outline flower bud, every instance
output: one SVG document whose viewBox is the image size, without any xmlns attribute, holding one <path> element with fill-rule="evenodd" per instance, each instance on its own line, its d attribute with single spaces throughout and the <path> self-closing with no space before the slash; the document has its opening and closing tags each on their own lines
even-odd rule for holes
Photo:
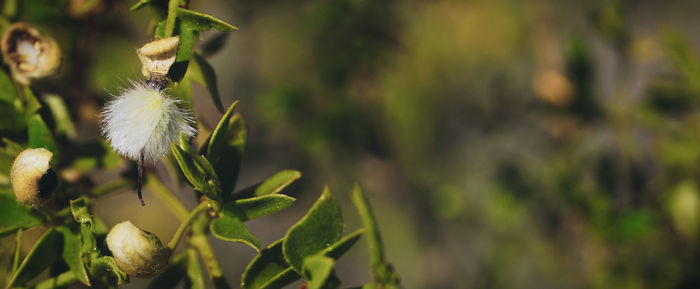
<svg viewBox="0 0 700 289">
<path fill-rule="evenodd" d="M 11 182 L 17 201 L 24 204 L 35 206 L 43 205 L 49 198 L 57 183 L 57 175 L 50 165 L 53 154 L 47 150 L 40 147 L 35 149 L 27 149 L 22 152 L 16 157 L 11 169 Z"/>
<path fill-rule="evenodd" d="M 25 23 L 19 22 L 10 26 L 3 35 L 0 45 L 4 61 L 8 64 L 15 80 L 22 84 L 28 85 L 31 79 L 36 79 L 45 77 L 54 74 L 59 66 L 60 62 L 61 54 L 60 48 L 54 39 L 46 35 L 42 35 L 39 31 Z"/>
<path fill-rule="evenodd" d="M 129 221 L 125 221 L 114 226 L 107 236 L 106 241 L 107 245 L 119 267 L 128 274 L 137 277 L 151 277 L 157 275 L 167 266 L 170 255 L 170 250 L 165 247 L 157 236 L 149 232 L 142 230 L 135 226 Z"/>
</svg>

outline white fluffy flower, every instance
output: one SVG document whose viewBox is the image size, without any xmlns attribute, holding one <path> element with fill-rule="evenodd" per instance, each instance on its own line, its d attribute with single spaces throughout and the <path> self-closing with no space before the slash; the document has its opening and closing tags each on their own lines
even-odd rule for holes
<svg viewBox="0 0 700 289">
<path fill-rule="evenodd" d="M 134 83 L 132 88 L 128 89 L 107 104 L 102 112 L 103 122 L 102 132 L 110 142 L 115 151 L 124 156 L 133 160 L 138 160 L 141 150 L 143 150 L 145 159 L 149 161 L 156 161 L 169 152 L 171 144 L 179 139 L 180 132 L 189 138 L 196 133 L 196 129 L 192 127 L 193 119 L 188 111 L 177 106 L 179 101 L 170 97 L 160 90 L 151 85 Z"/>
</svg>

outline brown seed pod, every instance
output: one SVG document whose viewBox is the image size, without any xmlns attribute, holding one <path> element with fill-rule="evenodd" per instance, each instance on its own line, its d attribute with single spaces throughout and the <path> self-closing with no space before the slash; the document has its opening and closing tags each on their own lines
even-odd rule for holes
<svg viewBox="0 0 700 289">
<path fill-rule="evenodd" d="M 165 87 L 167 83 L 167 78 L 166 76 L 170 68 L 175 63 L 177 49 L 179 44 L 179 36 L 174 36 L 161 39 L 155 40 L 146 44 L 137 50 L 138 56 L 142 63 L 142 74 L 148 78 L 148 82 L 162 86 L 161 89 Z"/>
<path fill-rule="evenodd" d="M 27 149 L 22 152 L 16 157 L 11 170 L 11 182 L 17 201 L 24 204 L 31 205 L 35 207 L 43 205 L 50 197 L 51 193 L 55 188 L 57 184 L 57 176 L 50 164 L 53 154 L 48 150 L 41 148 L 35 149 Z"/>
<path fill-rule="evenodd" d="M 28 85 L 32 79 L 37 79 L 52 75 L 56 72 L 60 64 L 61 56 L 61 52 L 60 48 L 54 39 L 46 35 L 41 34 L 38 30 L 23 22 L 19 22 L 11 25 L 5 32 L 0 43 L 0 49 L 2 52 L 4 62 L 9 66 L 14 79 L 21 84 Z"/>
</svg>

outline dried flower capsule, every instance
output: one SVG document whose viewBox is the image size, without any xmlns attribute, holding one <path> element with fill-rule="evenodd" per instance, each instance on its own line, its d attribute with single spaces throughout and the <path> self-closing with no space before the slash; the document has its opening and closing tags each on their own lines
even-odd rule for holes
<svg viewBox="0 0 700 289">
<path fill-rule="evenodd" d="M 57 183 L 57 175 L 50 165 L 53 154 L 48 150 L 41 148 L 35 149 L 27 149 L 22 152 L 16 157 L 11 170 L 11 182 L 17 201 L 24 204 L 35 206 L 43 205 L 49 198 Z"/>
<path fill-rule="evenodd" d="M 158 274 L 167 266 L 170 255 L 170 250 L 165 247 L 157 236 L 149 232 L 142 230 L 134 225 L 129 221 L 125 221 L 114 226 L 107 236 L 106 241 L 107 245 L 119 267 L 128 274 L 137 277 L 150 277 Z"/>
<path fill-rule="evenodd" d="M 27 85 L 31 80 L 45 77 L 55 73 L 60 64 L 61 52 L 59 46 L 53 38 L 42 34 L 39 31 L 25 23 L 19 22 L 10 26 L 3 35 L 0 45 L 4 60 L 9 66 L 14 79 L 20 83 Z"/>
<path fill-rule="evenodd" d="M 156 40 L 148 43 L 137 50 L 138 56 L 142 63 L 142 74 L 150 80 L 158 84 L 162 88 L 166 87 L 167 80 L 166 76 L 170 68 L 175 63 L 177 49 L 179 44 L 179 36 L 175 36 Z"/>
</svg>

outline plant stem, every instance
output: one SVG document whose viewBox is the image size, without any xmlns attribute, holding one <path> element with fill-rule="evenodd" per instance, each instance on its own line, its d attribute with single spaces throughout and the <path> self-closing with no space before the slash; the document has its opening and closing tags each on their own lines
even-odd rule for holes
<svg viewBox="0 0 700 289">
<path fill-rule="evenodd" d="M 171 240 L 168 245 L 169 250 L 174 250 L 185 231 L 190 224 L 200 213 L 205 211 L 210 208 L 210 202 L 206 201 L 199 204 L 195 209 L 191 211 L 187 219 L 183 221 L 173 236 Z"/>
<path fill-rule="evenodd" d="M 376 222 L 376 218 L 370 205 L 365 195 L 357 184 L 353 188 L 352 197 L 356 208 L 361 218 L 363 225 L 367 231 L 367 239 L 369 244 L 370 254 L 370 263 L 372 267 L 378 266 L 385 263 L 383 242 Z"/>
<path fill-rule="evenodd" d="M 46 280 L 36 285 L 33 289 L 48 289 L 59 288 L 64 287 L 72 283 L 77 281 L 77 277 L 70 271 L 67 271 L 55 277 Z"/>
<path fill-rule="evenodd" d="M 10 272 L 15 272 L 19 266 L 21 258 L 21 242 L 22 234 L 23 230 L 21 228 L 17 231 L 15 253 L 13 257 L 13 261 L 12 266 Z"/>
<path fill-rule="evenodd" d="M 165 37 L 169 37 L 173 35 L 174 31 L 177 12 L 177 8 L 179 4 L 179 0 L 169 0 L 168 7 L 168 12 L 167 16 L 166 23 Z"/>
<path fill-rule="evenodd" d="M 209 222 L 209 217 L 203 216 L 195 220 L 192 226 L 192 235 L 189 239 L 190 246 L 196 249 L 201 257 L 214 284 L 214 287 L 218 289 L 229 289 L 231 288 L 224 277 L 220 266 L 208 238 L 207 229 Z"/>
<path fill-rule="evenodd" d="M 187 220 L 189 216 L 189 212 L 179 199 L 162 183 L 154 176 L 152 176 L 147 178 L 146 182 L 145 187 L 155 194 L 176 216 L 182 223 Z"/>
</svg>

